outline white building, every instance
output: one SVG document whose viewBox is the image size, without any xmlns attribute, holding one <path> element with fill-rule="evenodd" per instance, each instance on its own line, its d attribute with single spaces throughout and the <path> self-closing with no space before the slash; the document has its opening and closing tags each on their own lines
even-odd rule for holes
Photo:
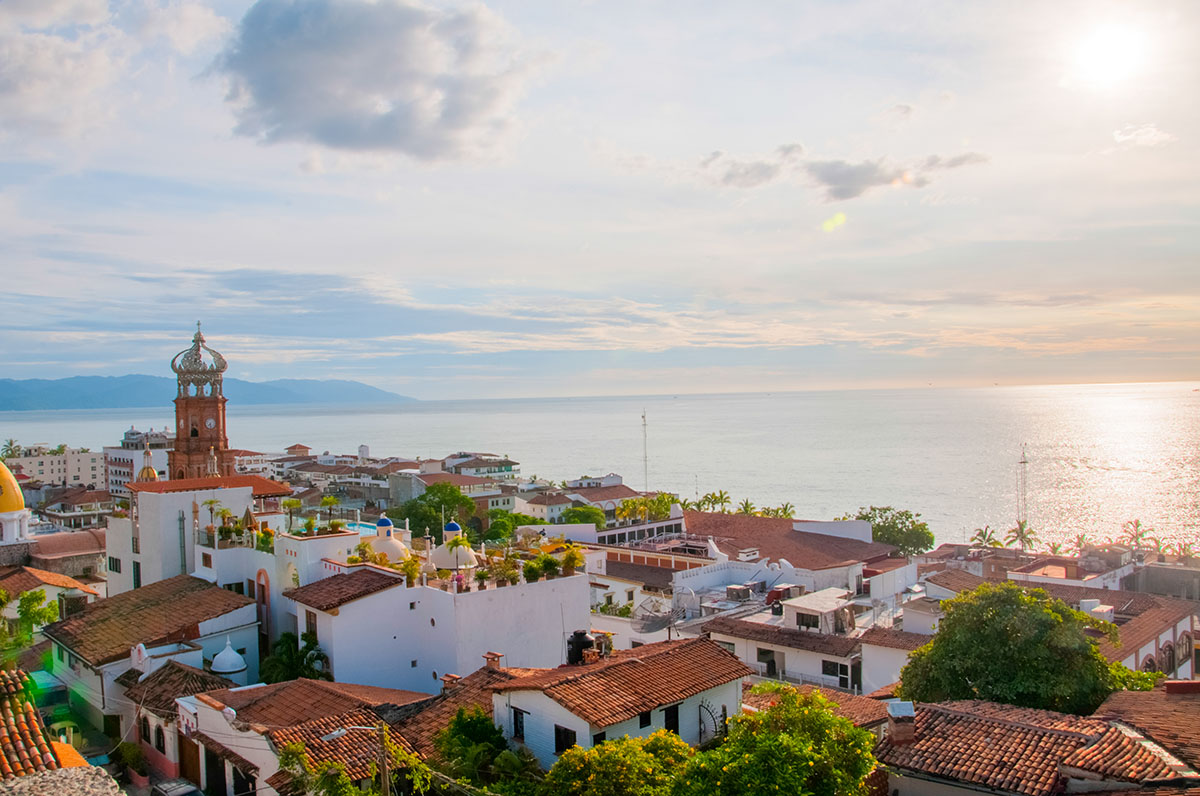
<svg viewBox="0 0 1200 796">
<path fill-rule="evenodd" d="M 11 470 L 45 483 L 54 483 L 69 486 L 87 486 L 92 489 L 107 490 L 107 481 L 104 454 L 81 448 L 64 448 L 63 453 L 51 453 L 53 449 L 45 445 L 36 445 L 22 449 L 22 455 L 6 458 L 6 464 Z"/>
<path fill-rule="evenodd" d="M 16 479 L 4 462 L 0 460 L 0 545 L 11 544 L 24 544 L 28 542 L 31 519 L 31 512 L 26 508 L 23 494 Z"/>
<path fill-rule="evenodd" d="M 150 454 L 149 464 L 155 471 L 157 480 L 167 480 L 169 476 L 168 459 L 174 445 L 175 433 L 165 428 L 157 432 L 152 428 L 146 433 L 131 427 L 124 435 L 118 446 L 105 446 L 102 450 L 106 470 L 107 488 L 114 496 L 128 497 L 127 483 L 137 480 L 137 475 L 146 463 L 144 452 L 148 450 Z"/>
<path fill-rule="evenodd" d="M 226 648 L 227 640 L 245 660 L 248 680 L 258 679 L 258 633 L 253 601 L 188 575 L 181 575 L 87 605 L 81 612 L 43 629 L 53 648 L 49 673 L 67 687 L 72 707 L 111 737 L 119 738 L 133 722 L 135 705 L 123 696 L 126 687 L 137 680 L 117 681 L 139 663 L 155 668 L 172 659 L 199 668 Z"/>
<path fill-rule="evenodd" d="M 690 639 L 642 646 L 634 653 L 615 653 L 611 658 L 519 676 L 493 686 L 493 717 L 508 739 L 527 748 L 548 770 L 563 752 L 576 745 L 589 748 L 610 738 L 647 736 L 661 729 L 673 731 L 693 747 L 713 739 L 724 729 L 726 719 L 741 712 L 742 680 L 753 672 L 708 639 Z"/>
</svg>

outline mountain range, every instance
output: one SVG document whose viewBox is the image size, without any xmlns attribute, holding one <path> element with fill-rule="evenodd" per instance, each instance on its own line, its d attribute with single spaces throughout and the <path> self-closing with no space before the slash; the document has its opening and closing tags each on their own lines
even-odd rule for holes
<svg viewBox="0 0 1200 796">
<path fill-rule="evenodd" d="M 137 375 L 118 376 L 80 376 L 57 379 L 0 379 L 0 411 L 128 408 L 169 405 L 176 396 L 176 380 L 168 377 Z M 225 396 L 232 402 L 245 405 L 268 404 L 386 404 L 417 400 L 355 381 L 337 380 L 282 379 L 263 382 L 252 382 L 226 377 L 223 382 Z"/>
</svg>

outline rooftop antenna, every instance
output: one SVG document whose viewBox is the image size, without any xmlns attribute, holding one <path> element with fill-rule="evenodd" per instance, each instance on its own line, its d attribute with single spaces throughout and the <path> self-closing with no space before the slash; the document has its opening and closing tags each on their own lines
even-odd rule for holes
<svg viewBox="0 0 1200 796">
<path fill-rule="evenodd" d="M 646 411 L 644 407 L 642 416 L 643 444 L 644 487 L 645 491 L 649 493 L 648 472 L 648 458 L 647 435 L 647 420 Z"/>
<path fill-rule="evenodd" d="M 1017 466 L 1017 523 L 1028 522 L 1027 505 L 1027 469 L 1029 464 L 1026 453 L 1026 446 L 1023 442 L 1021 456 Z"/>
</svg>

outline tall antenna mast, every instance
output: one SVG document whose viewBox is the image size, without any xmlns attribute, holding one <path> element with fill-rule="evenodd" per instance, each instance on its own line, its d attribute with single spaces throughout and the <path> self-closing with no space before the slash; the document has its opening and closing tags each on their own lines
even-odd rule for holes
<svg viewBox="0 0 1200 796">
<path fill-rule="evenodd" d="M 1023 442 L 1021 458 L 1018 463 L 1017 472 L 1017 522 L 1028 522 L 1027 501 L 1027 469 L 1029 464 L 1026 453 L 1026 446 Z"/>
<path fill-rule="evenodd" d="M 646 411 L 644 407 L 642 416 L 643 444 L 644 489 L 647 492 L 649 492 L 648 474 L 648 456 L 647 433 L 647 420 Z"/>
</svg>

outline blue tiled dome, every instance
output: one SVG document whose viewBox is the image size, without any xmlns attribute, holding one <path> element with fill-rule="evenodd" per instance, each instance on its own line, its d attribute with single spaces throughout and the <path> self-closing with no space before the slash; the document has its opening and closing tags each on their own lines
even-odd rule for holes
<svg viewBox="0 0 1200 796">
<path fill-rule="evenodd" d="M 384 527 L 392 527 L 393 523 L 390 518 L 385 516 L 381 516 L 377 521 L 376 526 L 381 528 Z"/>
<path fill-rule="evenodd" d="M 445 525 L 444 530 L 452 532 L 458 532 L 462 530 L 460 525 L 456 522 L 452 520 Z"/>
</svg>

